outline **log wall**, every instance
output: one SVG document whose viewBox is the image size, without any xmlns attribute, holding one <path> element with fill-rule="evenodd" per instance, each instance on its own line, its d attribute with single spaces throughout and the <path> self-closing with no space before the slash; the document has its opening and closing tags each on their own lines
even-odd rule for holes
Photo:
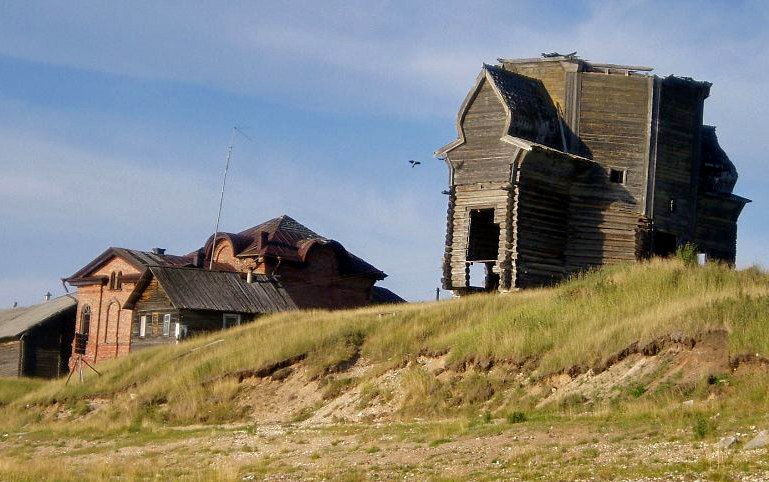
<svg viewBox="0 0 769 482">
<path fill-rule="evenodd" d="M 515 260 L 515 287 L 521 288 L 549 284 L 565 276 L 565 255 L 568 235 L 569 197 L 571 182 L 577 167 L 573 161 L 561 155 L 557 156 L 530 152 L 524 156 L 517 171 L 515 186 L 514 218 L 515 222 L 515 245 L 517 249 Z"/>
<path fill-rule="evenodd" d="M 471 209 L 494 209 L 495 222 L 500 224 L 499 255 L 493 271 L 499 275 L 503 284 L 511 279 L 511 257 L 514 251 L 508 216 L 511 192 L 512 163 L 519 149 L 511 144 L 501 141 L 507 127 L 506 112 L 502 102 L 487 81 L 483 80 L 475 96 L 471 101 L 461 122 L 465 143 L 453 150 L 448 157 L 452 170 L 453 186 L 450 195 L 447 228 L 447 244 L 444 256 L 444 288 L 461 290 L 468 286 L 467 252 L 469 235 L 469 214 Z"/>
<path fill-rule="evenodd" d="M 510 183 L 489 182 L 469 185 L 460 185 L 455 187 L 455 201 L 453 211 L 452 229 L 453 237 L 451 241 L 450 260 L 450 273 L 451 285 L 453 289 L 466 288 L 468 283 L 466 265 L 469 234 L 470 210 L 494 208 L 494 222 L 500 225 L 499 252 L 494 272 L 500 274 L 500 278 L 509 277 L 511 273 L 504 271 L 510 269 L 514 248 L 510 235 L 510 224 L 508 214 L 508 199 L 511 194 Z"/>
<path fill-rule="evenodd" d="M 659 86 L 659 115 L 654 173 L 655 183 L 654 187 L 653 216 L 657 229 L 677 235 L 679 242 L 690 240 L 693 235 L 696 210 L 698 171 L 700 148 L 700 134 L 702 122 L 703 94 L 701 86 L 675 78 L 657 79 Z M 671 200 L 675 201 L 675 210 L 671 213 L 670 204 Z"/>
</svg>

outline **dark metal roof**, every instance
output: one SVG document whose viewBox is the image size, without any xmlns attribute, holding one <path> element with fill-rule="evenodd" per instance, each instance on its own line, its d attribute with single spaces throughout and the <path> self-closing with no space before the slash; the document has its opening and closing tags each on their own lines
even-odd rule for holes
<svg viewBox="0 0 769 482">
<path fill-rule="evenodd" d="M 299 263 L 304 263 L 308 252 L 315 246 L 331 246 L 337 254 L 342 275 L 349 276 L 369 276 L 379 279 L 384 279 L 386 274 L 372 265 L 349 252 L 339 242 L 323 237 L 287 215 L 283 215 L 237 233 L 219 233 L 216 239 L 228 239 L 232 244 L 237 257 L 252 257 L 259 256 L 280 258 L 284 261 Z M 207 241 L 204 249 L 210 260 L 213 235 Z M 263 232 L 267 242 L 263 243 Z"/>
<path fill-rule="evenodd" d="M 74 274 L 64 280 L 68 282 L 76 282 L 95 270 L 113 257 L 120 257 L 140 271 L 142 271 L 151 266 L 191 266 L 193 263 L 193 254 L 182 256 L 160 254 L 116 247 L 110 247 Z"/>
<path fill-rule="evenodd" d="M 703 125 L 701 133 L 701 154 L 700 177 L 700 187 L 702 191 L 717 193 L 731 194 L 738 179 L 738 174 L 736 168 L 725 152 L 720 146 L 716 134 L 716 128 L 712 126 Z"/>
<path fill-rule="evenodd" d="M 372 289 L 372 303 L 376 304 L 399 303 L 404 303 L 405 300 L 390 290 L 384 287 L 374 286 Z"/>
<path fill-rule="evenodd" d="M 71 310 L 74 317 L 76 311 L 77 301 L 75 297 L 71 295 L 65 295 L 43 303 L 27 307 L 0 310 L 0 339 L 11 338 L 18 337 L 29 330 L 62 313 Z"/>
<path fill-rule="evenodd" d="M 123 308 L 133 309 L 153 275 L 176 309 L 206 310 L 252 314 L 285 311 L 297 308 L 293 301 L 277 281 L 265 275 L 253 275 L 253 283 L 247 283 L 239 273 L 226 271 L 212 271 L 194 268 L 176 267 L 150 267 L 142 277 Z"/>
</svg>

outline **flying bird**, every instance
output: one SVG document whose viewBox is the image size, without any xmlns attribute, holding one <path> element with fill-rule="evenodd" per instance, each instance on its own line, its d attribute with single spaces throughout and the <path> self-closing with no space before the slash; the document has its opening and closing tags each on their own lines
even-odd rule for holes
<svg viewBox="0 0 769 482">
<path fill-rule="evenodd" d="M 416 167 L 416 166 L 421 164 L 421 162 L 420 161 L 412 160 L 407 161 L 410 163 L 412 168 Z"/>
</svg>

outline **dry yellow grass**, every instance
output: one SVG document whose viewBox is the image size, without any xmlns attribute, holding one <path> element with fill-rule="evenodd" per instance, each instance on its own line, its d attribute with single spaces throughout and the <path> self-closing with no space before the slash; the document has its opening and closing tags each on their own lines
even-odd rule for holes
<svg viewBox="0 0 769 482">
<path fill-rule="evenodd" d="M 498 295 L 476 295 L 444 302 L 375 307 L 339 312 L 313 311 L 285 313 L 262 318 L 255 323 L 169 347 L 146 350 L 99 366 L 104 376 L 88 378 L 85 384 L 64 385 L 62 380 L 43 383 L 0 382 L 0 404 L 7 403 L 1 426 L 19 426 L 45 420 L 45 406 L 56 403 L 71 407 L 74 412 L 87 411 L 84 400 L 98 398 L 111 400 L 107 411 L 80 426 L 124 426 L 154 419 L 161 423 L 223 422 L 241 417 L 230 403 L 240 388 L 230 380 L 218 381 L 223 375 L 242 369 L 257 369 L 296 356 L 307 356 L 303 363 L 316 375 L 359 352 L 372 363 L 392 368 L 421 353 L 448 353 L 450 364 L 474 360 L 534 361 L 537 376 L 557 372 L 575 365 L 592 366 L 635 342 L 644 343 L 676 331 L 689 336 L 719 328 L 729 332 L 731 353 L 769 353 L 769 276 L 758 269 L 736 271 L 718 264 L 690 268 L 675 260 L 654 260 L 646 263 L 616 266 L 585 274 L 553 288 Z"/>
</svg>

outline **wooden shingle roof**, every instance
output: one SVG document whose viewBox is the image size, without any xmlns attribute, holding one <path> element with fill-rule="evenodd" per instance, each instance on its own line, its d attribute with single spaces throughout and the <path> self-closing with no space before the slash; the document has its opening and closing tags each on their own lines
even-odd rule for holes
<svg viewBox="0 0 769 482">
<path fill-rule="evenodd" d="M 510 113 L 511 121 L 508 127 L 508 134 L 552 147 L 560 147 L 558 112 L 541 81 L 508 71 L 498 66 L 484 64 L 484 69 L 495 85 L 497 91 L 504 100 Z"/>
<path fill-rule="evenodd" d="M 167 296 L 172 305 L 177 309 L 204 310 L 252 314 L 278 312 L 296 309 L 296 305 L 280 284 L 273 278 L 263 275 L 253 274 L 253 283 L 247 283 L 240 273 L 225 271 L 211 271 L 203 269 L 180 267 L 150 267 L 141 278 L 124 307 L 132 310 L 150 281 L 154 277 Z"/>
</svg>

